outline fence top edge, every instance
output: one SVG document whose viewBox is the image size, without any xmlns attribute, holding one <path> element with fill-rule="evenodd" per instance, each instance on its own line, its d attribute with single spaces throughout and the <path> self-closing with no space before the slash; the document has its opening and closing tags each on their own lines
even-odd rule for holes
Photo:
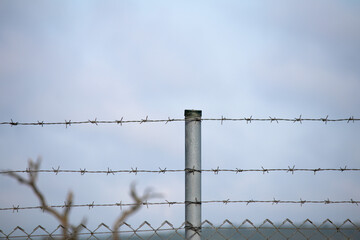
<svg viewBox="0 0 360 240">
<path fill-rule="evenodd" d="M 202 221 L 199 228 L 208 229 L 252 229 L 256 230 L 261 229 L 292 229 L 290 228 L 297 229 L 337 229 L 338 231 L 351 229 L 360 231 L 360 222 L 355 222 L 348 219 L 341 221 L 333 221 L 329 219 L 325 219 L 324 221 L 312 221 L 309 219 L 295 222 L 287 218 L 283 221 L 273 221 L 266 219 L 261 222 L 255 222 L 249 219 L 244 219 L 241 223 L 232 221 L 225 219 L 224 221 L 217 223 L 207 220 Z M 80 235 L 89 234 L 100 234 L 123 233 L 132 233 L 137 232 L 141 233 L 167 231 L 171 230 L 174 231 L 185 230 L 187 222 L 185 222 L 176 227 L 167 220 L 155 227 L 150 222 L 145 221 L 137 226 L 139 227 L 134 227 L 124 221 L 121 225 L 123 230 L 113 231 L 106 223 L 100 223 L 94 230 L 90 230 L 86 225 L 82 224 L 80 229 L 82 230 L 88 231 Z M 49 231 L 44 227 L 38 224 L 38 226 L 27 232 L 24 227 L 16 226 L 13 230 L 6 234 L 1 228 L 0 231 L 0 237 L 20 237 L 20 234 L 27 234 L 24 236 L 57 236 L 62 234 L 58 231 L 62 229 L 62 225 L 55 226 L 53 231 Z M 43 234 L 39 233 L 41 230 Z"/>
</svg>

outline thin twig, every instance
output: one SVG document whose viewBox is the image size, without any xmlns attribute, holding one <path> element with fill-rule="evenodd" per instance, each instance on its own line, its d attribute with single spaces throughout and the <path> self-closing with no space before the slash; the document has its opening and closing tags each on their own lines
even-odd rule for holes
<svg viewBox="0 0 360 240">
<path fill-rule="evenodd" d="M 45 197 L 41 192 L 36 184 L 37 179 L 38 175 L 38 171 L 40 166 L 40 158 L 37 162 L 33 162 L 30 158 L 29 163 L 28 173 L 29 179 L 26 179 L 14 172 L 9 172 L 8 175 L 16 179 L 17 181 L 30 187 L 33 191 L 39 200 L 41 205 L 40 207 L 44 212 L 48 212 L 49 214 L 54 216 L 60 223 L 62 225 L 63 239 L 69 239 L 73 240 L 77 239 L 77 233 L 80 227 L 80 225 L 76 227 L 69 224 L 69 214 L 72 206 L 73 200 L 73 196 L 72 192 L 68 192 L 66 203 L 65 201 L 64 209 L 63 213 L 61 213 L 52 207 L 47 204 Z M 73 233 L 69 235 L 69 231 L 70 227 Z"/>
</svg>

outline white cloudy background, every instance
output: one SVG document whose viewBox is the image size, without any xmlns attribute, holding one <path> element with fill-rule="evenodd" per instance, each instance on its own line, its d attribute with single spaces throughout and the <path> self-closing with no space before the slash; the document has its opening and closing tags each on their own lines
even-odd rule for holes
<svg viewBox="0 0 360 240">
<path fill-rule="evenodd" d="M 293 118 L 298 116 L 340 118 L 360 115 L 360 2 L 355 0 L 279 1 L 18 1 L 2 0 L 0 4 L 0 121 L 76 121 L 92 119 L 104 120 L 149 118 L 153 119 L 182 118 L 184 109 L 203 109 L 203 117 L 284 117 Z M 26 169 L 28 159 L 42 157 L 42 168 L 80 169 L 95 170 L 140 168 L 145 169 L 184 169 L 184 122 L 164 124 L 94 125 L 58 126 L 0 126 L 0 169 Z M 300 123 L 238 122 L 202 122 L 202 168 L 286 168 L 294 165 L 298 168 L 360 168 L 360 123 L 334 123 L 306 122 Z M 359 173 L 322 172 L 317 174 L 297 172 L 293 175 L 286 173 L 235 173 L 203 174 L 203 200 L 270 200 L 274 198 L 284 200 L 343 200 L 360 200 Z M 148 174 L 85 175 L 64 173 L 57 175 L 44 173 L 39 176 L 39 186 L 51 204 L 63 204 L 68 190 L 75 192 L 75 204 L 129 202 L 128 190 L 131 182 L 136 180 L 139 193 L 149 186 L 164 196 L 152 201 L 184 201 L 184 173 Z M 360 221 L 360 207 L 355 205 L 314 205 L 228 204 L 203 204 L 203 218 L 218 224 L 227 219 L 239 224 L 246 218 L 258 223 L 267 218 L 279 222 L 289 218 L 297 223 L 309 218 L 318 223 L 328 218 L 338 223 L 348 218 L 356 222 Z M 23 210 L 18 212 L 4 211 L 0 212 L 0 229 L 7 232 L 19 225 L 29 230 L 40 224 L 51 230 L 57 223 L 52 217 L 37 210 Z M 31 190 L 5 175 L 0 175 L 0 207 L 25 206 L 38 206 L 38 201 Z M 184 220 L 184 206 L 145 207 L 128 221 L 136 227 L 145 220 L 156 226 L 167 219 L 178 227 Z M 120 213 L 120 208 L 108 207 L 91 209 L 79 208 L 72 210 L 71 221 L 75 224 L 86 218 L 90 230 L 102 222 L 111 225 Z"/>
</svg>

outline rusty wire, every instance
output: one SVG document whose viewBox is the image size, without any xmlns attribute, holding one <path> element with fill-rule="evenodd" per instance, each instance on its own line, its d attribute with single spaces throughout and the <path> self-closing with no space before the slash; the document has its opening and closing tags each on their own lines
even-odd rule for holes
<svg viewBox="0 0 360 240">
<path fill-rule="evenodd" d="M 300 204 L 300 206 L 307 204 L 353 204 L 359 207 L 360 200 L 355 200 L 351 199 L 349 200 L 333 201 L 329 199 L 323 200 L 302 200 L 304 199 L 296 200 L 278 200 L 274 198 L 271 200 L 232 200 L 228 199 L 224 200 L 215 200 L 193 201 L 195 202 L 187 201 L 170 201 L 166 200 L 163 202 L 150 202 L 146 201 L 140 204 L 147 207 L 157 205 L 164 205 L 171 206 L 175 205 L 196 204 L 200 204 L 221 203 L 225 205 L 229 204 L 240 203 L 244 203 L 247 205 L 254 203 L 271 203 L 272 205 L 277 204 Z M 74 204 L 70 205 L 65 202 L 61 205 L 53 205 L 47 206 L 53 208 L 70 208 L 87 207 L 90 209 L 96 207 L 120 207 L 121 210 L 123 207 L 127 207 L 136 205 L 136 203 L 124 203 L 121 201 L 117 203 L 100 203 L 98 204 L 93 201 L 92 203 L 88 204 Z M 0 208 L 0 211 L 10 211 L 17 212 L 21 210 L 39 209 L 43 210 L 43 206 L 32 206 L 20 207 L 20 205 L 13 205 L 14 206 L 10 207 Z"/>
<path fill-rule="evenodd" d="M 80 173 L 80 175 L 91 174 L 99 174 L 114 175 L 117 173 L 128 173 L 137 175 L 139 173 L 155 173 L 159 174 L 172 173 L 186 172 L 190 173 L 197 172 L 208 172 L 213 173 L 216 175 L 221 172 L 243 173 L 248 172 L 259 172 L 263 174 L 273 172 L 283 172 L 290 173 L 294 174 L 294 172 L 310 172 L 315 174 L 318 172 L 359 172 L 360 168 L 348 168 L 347 166 L 343 167 L 335 168 L 295 168 L 295 166 L 286 168 L 266 168 L 262 167 L 257 169 L 243 169 L 239 168 L 231 169 L 222 169 L 218 167 L 213 169 L 199 169 L 201 170 L 193 169 L 176 169 L 158 168 L 158 170 L 150 170 L 134 168 L 128 169 L 113 170 L 109 168 L 106 170 L 87 170 L 86 168 L 77 170 L 72 169 L 61 169 L 59 165 L 57 168 L 47 169 L 33 170 L 28 168 L 24 170 L 0 170 L 0 174 L 19 173 L 54 173 L 56 176 L 60 173 Z"/>
<path fill-rule="evenodd" d="M 76 121 L 68 120 L 53 122 L 38 121 L 34 122 L 21 122 L 15 121 L 11 119 L 10 121 L 0 122 L 0 125 L 23 126 L 35 125 L 39 126 L 54 125 L 65 125 L 67 129 L 67 127 L 72 125 L 87 124 L 97 125 L 102 124 L 116 124 L 120 125 L 134 123 L 142 124 L 145 123 L 160 123 L 179 122 L 190 121 L 183 118 L 172 118 L 168 117 L 167 119 L 149 119 L 147 115 L 144 119 L 130 120 L 124 120 L 124 117 L 120 118 L 120 120 L 97 120 L 97 117 L 93 120 L 81 121 Z M 249 123 L 256 121 L 265 122 L 288 122 L 301 123 L 306 121 L 319 122 L 323 122 L 326 124 L 329 122 L 351 122 L 360 121 L 360 118 L 355 118 L 353 115 L 347 118 L 343 118 L 329 119 L 327 115 L 325 118 L 303 118 L 301 114 L 299 117 L 291 118 L 279 118 L 275 117 L 261 118 L 246 117 L 242 118 L 229 118 L 222 116 L 219 118 L 200 118 L 195 120 L 200 121 L 220 121 L 222 125 L 224 121 L 240 121 L 244 122 Z"/>
<path fill-rule="evenodd" d="M 247 218 L 240 224 L 236 224 L 226 219 L 220 225 L 216 225 L 207 220 L 203 221 L 197 231 L 197 234 L 201 234 L 202 239 L 253 239 L 257 237 L 263 239 L 299 239 L 331 239 L 335 238 L 348 239 L 359 239 L 360 235 L 360 226 L 349 219 L 337 224 L 329 219 L 317 224 L 308 219 L 300 223 L 296 224 L 288 218 L 282 222 L 277 224 L 267 218 L 261 224 L 256 224 Z M 154 227 L 149 222 L 145 221 L 137 227 L 133 227 L 124 221 L 120 230 L 115 231 L 107 225 L 103 223 L 99 224 L 94 230 L 90 230 L 86 225 L 81 224 L 81 231 L 77 236 L 86 237 L 89 239 L 111 239 L 111 235 L 115 233 L 121 234 L 123 239 L 180 239 L 185 239 L 184 232 L 187 222 L 183 223 L 178 227 L 176 227 L 168 221 L 164 221 L 159 227 Z M 61 236 L 60 231 L 63 226 L 60 225 L 52 231 L 49 231 L 40 225 L 28 232 L 21 227 L 17 226 L 10 233 L 6 233 L 0 229 L 0 239 L 11 239 L 22 238 L 30 239 L 44 237 L 48 239 L 56 239 Z"/>
</svg>

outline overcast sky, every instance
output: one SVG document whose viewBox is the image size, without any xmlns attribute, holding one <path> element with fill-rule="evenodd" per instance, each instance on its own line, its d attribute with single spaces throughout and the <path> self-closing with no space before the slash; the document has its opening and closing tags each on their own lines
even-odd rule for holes
<svg viewBox="0 0 360 240">
<path fill-rule="evenodd" d="M 147 116 L 152 119 L 183 118 L 184 109 L 198 109 L 203 111 L 203 117 L 277 117 L 344 118 L 360 116 L 360 2 L 355 0 L 279 1 L 40 1 L 18 1 L 2 0 L 0 4 L 0 121 L 73 121 L 88 120 L 143 119 Z M 29 158 L 42 158 L 42 168 L 80 169 L 97 170 L 138 168 L 143 169 L 184 169 L 184 122 L 173 122 L 168 124 L 156 123 L 119 125 L 29 126 L 0 125 L 0 169 L 25 169 Z M 202 122 L 202 168 L 286 168 L 294 165 L 298 168 L 360 168 L 360 123 L 282 122 L 278 124 L 266 122 L 223 122 Z M 360 199 L 359 172 L 296 173 L 292 175 L 288 173 L 221 173 L 217 174 L 203 173 L 203 200 L 270 200 L 274 199 L 287 200 L 341 200 Z M 42 173 L 37 182 L 51 204 L 63 204 L 68 190 L 74 191 L 76 204 L 130 202 L 128 193 L 130 183 L 136 180 L 139 193 L 149 186 L 164 196 L 152 201 L 184 201 L 184 173 L 93 175 Z M 239 224 L 246 218 L 258 223 L 267 218 L 279 223 L 287 218 L 301 223 L 307 218 L 320 222 L 328 218 L 340 223 L 348 218 L 360 222 L 360 207 L 355 205 L 323 205 L 219 204 L 204 204 L 202 217 L 218 224 L 227 219 Z M 40 224 L 51 230 L 57 223 L 52 217 L 37 210 L 23 210 L 18 212 L 4 211 L 0 213 L 0 228 L 6 232 L 19 225 L 29 230 Z M 25 206 L 38 206 L 38 201 L 30 190 L 7 176 L 0 175 L 0 207 Z M 178 227 L 184 220 L 184 206 L 160 207 L 144 208 L 128 220 L 135 226 L 146 220 L 156 227 L 166 219 Z M 82 208 L 74 209 L 71 216 L 72 223 L 77 224 L 85 217 L 90 230 L 102 222 L 111 225 L 120 213 L 119 208 L 109 207 L 92 209 Z"/>
</svg>

